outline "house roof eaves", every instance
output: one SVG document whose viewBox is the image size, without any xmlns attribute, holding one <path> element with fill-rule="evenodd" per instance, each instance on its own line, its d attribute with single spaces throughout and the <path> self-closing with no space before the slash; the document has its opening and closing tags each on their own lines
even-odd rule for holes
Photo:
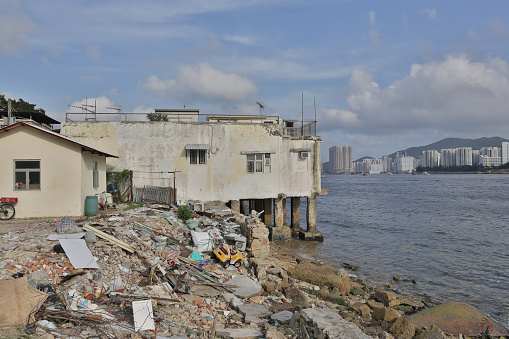
<svg viewBox="0 0 509 339">
<path fill-rule="evenodd" d="M 93 147 L 89 146 L 63 135 L 47 129 L 42 128 L 38 126 L 30 124 L 23 122 L 19 122 L 14 124 L 13 124 L 0 129 L 0 133 L 5 132 L 17 127 L 22 126 L 26 126 L 38 130 L 56 137 L 74 144 L 80 146 L 84 150 L 89 151 L 96 154 L 103 155 L 107 157 L 111 157 L 118 158 L 118 156 L 105 152 Z"/>
</svg>

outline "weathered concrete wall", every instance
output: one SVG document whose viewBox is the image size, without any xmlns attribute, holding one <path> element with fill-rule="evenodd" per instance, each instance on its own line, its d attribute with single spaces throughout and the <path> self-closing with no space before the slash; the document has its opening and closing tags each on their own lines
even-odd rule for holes
<svg viewBox="0 0 509 339">
<path fill-rule="evenodd" d="M 279 125 L 208 123 L 135 122 L 81 122 L 77 123 L 65 123 L 62 128 L 62 133 L 89 145 L 119 156 L 119 159 L 108 159 L 108 166 L 117 170 L 130 169 L 134 171 L 133 180 L 135 186 L 151 185 L 162 186 L 173 186 L 173 175 L 167 172 L 176 171 L 176 186 L 179 200 L 227 201 L 232 200 L 273 198 L 281 193 L 291 197 L 309 196 L 320 191 L 320 142 L 318 137 L 294 138 L 282 137 Z M 271 173 L 247 173 L 247 153 L 271 153 Z M 201 144 L 210 146 L 205 165 L 190 164 L 185 147 L 189 144 Z M 309 151 L 309 157 L 303 160 L 299 157 L 299 150 Z"/>
</svg>

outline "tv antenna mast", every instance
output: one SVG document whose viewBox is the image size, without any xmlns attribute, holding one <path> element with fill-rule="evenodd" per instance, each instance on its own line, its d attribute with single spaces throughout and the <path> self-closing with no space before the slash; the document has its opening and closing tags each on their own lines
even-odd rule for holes
<svg viewBox="0 0 509 339">
<path fill-rule="evenodd" d="M 97 108 L 96 104 L 96 100 L 95 99 L 94 105 L 88 105 L 88 99 L 86 96 L 86 102 L 80 106 L 70 105 L 68 105 L 69 107 L 78 108 L 85 112 L 85 120 L 89 120 L 88 119 L 87 113 L 90 113 L 94 114 L 94 119 L 95 121 L 95 117 Z M 87 107 L 91 107 L 95 108 L 93 110 Z"/>
<path fill-rule="evenodd" d="M 258 101 L 258 102 L 255 103 L 259 106 L 260 112 L 260 116 L 262 115 L 262 111 L 266 108 L 265 107 L 262 103 Z"/>
<path fill-rule="evenodd" d="M 121 106 L 117 106 L 115 107 L 105 107 L 108 109 L 116 110 L 118 114 L 119 113 L 120 113 L 122 109 Z"/>
</svg>

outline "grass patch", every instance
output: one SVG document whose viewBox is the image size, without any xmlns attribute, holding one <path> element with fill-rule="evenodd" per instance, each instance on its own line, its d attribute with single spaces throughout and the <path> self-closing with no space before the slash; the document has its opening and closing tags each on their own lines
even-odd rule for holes
<svg viewBox="0 0 509 339">
<path fill-rule="evenodd" d="M 4 329 L 0 329 L 0 338 L 18 339 L 22 338 L 23 339 L 31 339 L 37 337 L 34 335 L 30 334 L 26 332 L 26 328 L 21 326 L 17 326 L 17 327 L 6 328 Z"/>
<path fill-rule="evenodd" d="M 124 208 L 123 211 L 126 211 L 134 209 L 141 207 L 145 206 L 144 205 L 143 203 L 139 203 L 135 204 L 132 204 Z"/>
<path fill-rule="evenodd" d="M 288 273 L 292 278 L 320 286 L 326 286 L 332 289 L 336 288 L 340 291 L 342 295 L 348 295 L 350 291 L 350 280 L 348 275 L 345 271 L 337 269 L 333 267 L 325 265 L 318 265 L 310 263 L 301 263 L 289 269 Z"/>
<path fill-rule="evenodd" d="M 348 306 L 349 304 L 347 299 L 336 293 L 333 293 L 325 292 L 321 290 L 317 291 L 313 290 L 309 290 L 308 293 L 324 300 L 333 303 L 344 306 Z"/>
<path fill-rule="evenodd" d="M 353 296 L 364 295 L 365 293 L 365 291 L 363 289 L 359 288 L 351 288 L 350 290 L 350 294 L 355 295 Z"/>
</svg>

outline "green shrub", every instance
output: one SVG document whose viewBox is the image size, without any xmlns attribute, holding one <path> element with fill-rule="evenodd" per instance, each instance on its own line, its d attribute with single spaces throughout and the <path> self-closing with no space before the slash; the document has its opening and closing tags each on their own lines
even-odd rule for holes
<svg viewBox="0 0 509 339">
<path fill-rule="evenodd" d="M 132 204 L 123 209 L 123 211 L 126 211 L 138 208 L 143 206 L 145 204 L 141 203 L 136 203 L 138 204 Z"/>
<path fill-rule="evenodd" d="M 177 212 L 178 218 L 185 222 L 187 220 L 193 218 L 193 216 L 191 210 L 186 206 L 180 206 Z"/>
</svg>

